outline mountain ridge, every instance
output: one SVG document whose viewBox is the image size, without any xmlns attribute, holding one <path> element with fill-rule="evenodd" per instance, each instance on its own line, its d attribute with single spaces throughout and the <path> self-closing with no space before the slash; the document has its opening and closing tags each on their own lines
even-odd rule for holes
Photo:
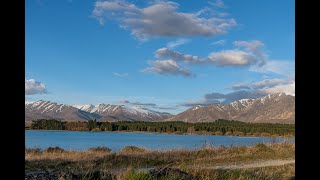
<svg viewBox="0 0 320 180">
<path fill-rule="evenodd" d="M 95 106 L 91 104 L 87 105 L 73 105 L 73 106 L 62 104 L 55 103 L 55 102 L 39 100 L 35 102 L 25 102 L 25 121 L 29 121 L 35 119 L 61 119 L 69 121 L 84 121 L 96 119 L 102 121 L 118 121 L 122 120 L 133 121 L 155 121 L 164 119 L 168 118 L 172 116 L 170 113 L 166 113 L 154 111 L 148 109 L 143 107 L 128 107 L 123 105 L 101 104 Z"/>
<path fill-rule="evenodd" d="M 163 121 L 171 121 L 196 122 L 210 122 L 219 119 L 238 120 L 238 121 L 258 123 L 295 123 L 295 97 L 284 93 L 277 93 L 275 94 L 269 94 L 263 97 L 254 99 L 243 99 L 232 102 L 228 104 L 219 103 L 211 104 L 207 106 L 198 106 L 192 107 L 187 110 L 176 115 Z"/>
</svg>

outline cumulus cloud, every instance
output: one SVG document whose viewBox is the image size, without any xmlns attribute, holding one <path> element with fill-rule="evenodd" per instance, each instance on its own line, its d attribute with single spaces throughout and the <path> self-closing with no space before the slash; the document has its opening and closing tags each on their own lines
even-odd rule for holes
<svg viewBox="0 0 320 180">
<path fill-rule="evenodd" d="M 47 92 L 46 87 L 44 84 L 33 79 L 28 79 L 30 80 L 25 79 L 25 94 L 27 95 L 42 94 Z"/>
<path fill-rule="evenodd" d="M 279 85 L 268 88 L 262 89 L 266 94 L 270 94 L 282 92 L 286 93 L 288 95 L 295 96 L 295 82 L 292 82 L 294 83 Z"/>
<path fill-rule="evenodd" d="M 236 46 L 246 48 L 244 49 L 250 52 L 254 55 L 255 55 L 258 60 L 258 66 L 262 66 L 266 64 L 266 60 L 267 60 L 266 54 L 262 51 L 262 49 L 264 46 L 264 45 L 261 41 L 255 40 L 251 40 L 253 41 L 235 41 L 234 44 Z"/>
<path fill-rule="evenodd" d="M 201 57 L 189 54 L 184 54 L 168 48 L 160 48 L 155 51 L 155 57 L 159 59 L 169 59 L 176 62 L 174 66 L 178 66 L 177 62 L 178 63 L 195 64 L 210 64 L 218 66 L 250 66 L 249 70 L 256 72 L 268 73 L 269 72 L 279 74 L 286 74 L 289 76 L 293 76 L 294 72 L 294 66 L 284 61 L 269 61 L 266 55 L 263 50 L 264 45 L 261 41 L 255 40 L 249 41 L 236 41 L 232 44 L 237 47 L 236 49 L 226 50 L 215 52 L 213 52 L 206 57 Z M 214 43 L 215 44 L 222 44 L 226 42 L 225 40 L 221 40 Z"/>
<path fill-rule="evenodd" d="M 187 63 L 204 63 L 206 62 L 206 58 L 201 58 L 197 56 L 193 56 L 188 54 L 183 54 L 176 51 L 170 50 L 172 49 L 165 48 L 161 48 L 157 50 L 156 50 L 155 54 L 157 58 L 167 58 L 171 59 L 175 61 L 185 61 Z"/>
<path fill-rule="evenodd" d="M 157 60 L 153 61 L 150 61 L 148 62 L 151 67 L 149 67 L 143 70 L 145 72 L 151 72 L 166 75 L 180 75 L 185 76 L 187 77 L 192 75 L 192 72 L 189 70 L 181 68 L 175 61 L 171 60 Z"/>
<path fill-rule="evenodd" d="M 234 90 L 247 89 L 255 89 L 270 88 L 276 86 L 290 84 L 294 83 L 294 79 L 285 79 L 276 78 L 272 79 L 266 79 L 261 81 L 255 82 L 245 82 L 233 84 L 230 88 Z"/>
<path fill-rule="evenodd" d="M 178 12 L 179 3 L 167 1 L 156 1 L 152 4 L 144 8 L 140 8 L 123 0 L 114 0 L 110 1 L 96 1 L 92 15 L 103 25 L 107 19 L 116 21 L 120 23 L 120 26 L 131 31 L 134 36 L 141 40 L 145 40 L 151 37 L 166 37 L 189 36 L 213 36 L 226 33 L 229 29 L 237 24 L 235 20 L 231 18 L 229 19 L 214 17 L 204 17 L 199 13 L 192 13 Z"/>
<path fill-rule="evenodd" d="M 173 49 L 177 47 L 185 44 L 190 42 L 190 40 L 188 39 L 182 38 L 177 39 L 176 41 L 172 41 L 168 43 L 167 42 L 167 47 Z"/>
<path fill-rule="evenodd" d="M 243 51 L 235 50 L 229 50 L 218 52 L 211 53 L 208 57 L 201 57 L 195 56 L 188 54 L 184 54 L 171 50 L 167 48 L 160 48 L 155 53 L 157 58 L 169 58 L 176 61 L 182 61 L 186 63 L 199 64 L 212 64 L 220 66 L 244 66 L 252 64 L 254 64 L 256 61 L 255 57 L 248 53 Z"/>
<path fill-rule="evenodd" d="M 235 50 L 225 50 L 227 51 L 216 52 L 209 55 L 209 61 L 214 64 L 221 66 L 244 66 L 248 65 L 253 64 L 257 61 L 255 57 L 248 53 L 243 51 Z"/>
</svg>

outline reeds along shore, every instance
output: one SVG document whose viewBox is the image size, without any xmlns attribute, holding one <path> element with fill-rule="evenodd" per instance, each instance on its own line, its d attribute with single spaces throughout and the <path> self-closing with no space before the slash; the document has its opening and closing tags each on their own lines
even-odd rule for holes
<svg viewBox="0 0 320 180">
<path fill-rule="evenodd" d="M 36 149 L 25 149 L 25 158 L 26 176 L 51 172 L 51 176 L 60 176 L 65 178 L 72 177 L 75 179 L 156 179 L 289 179 L 294 177 L 294 164 L 290 164 L 277 166 L 250 168 L 228 169 L 228 165 L 247 164 L 272 160 L 294 160 L 295 156 L 295 143 L 289 142 L 280 143 L 258 144 L 254 146 L 221 147 L 217 147 L 210 145 L 205 145 L 200 149 L 194 150 L 180 149 L 159 151 L 157 150 L 148 150 L 141 147 L 127 146 L 118 152 L 114 152 L 110 149 L 106 147 L 99 147 L 93 148 L 83 151 L 71 151 L 56 147 L 48 148 L 44 150 Z M 218 169 L 215 167 L 225 167 L 225 169 Z"/>
</svg>

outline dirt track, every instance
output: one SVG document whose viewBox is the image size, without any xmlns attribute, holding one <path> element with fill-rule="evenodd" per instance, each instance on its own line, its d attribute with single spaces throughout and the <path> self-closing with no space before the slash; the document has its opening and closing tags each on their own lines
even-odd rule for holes
<svg viewBox="0 0 320 180">
<path fill-rule="evenodd" d="M 264 167 L 275 166 L 279 166 L 289 164 L 294 164 L 295 162 L 295 160 L 293 159 L 291 160 L 273 160 L 259 161 L 251 163 L 243 164 L 234 164 L 219 166 L 202 166 L 201 169 L 246 169 L 253 168 Z M 191 166 L 190 168 L 192 168 Z"/>
</svg>

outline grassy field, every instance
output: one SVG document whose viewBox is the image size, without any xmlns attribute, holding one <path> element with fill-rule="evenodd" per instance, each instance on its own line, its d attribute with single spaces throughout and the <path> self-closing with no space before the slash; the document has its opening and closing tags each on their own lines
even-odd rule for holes
<svg viewBox="0 0 320 180">
<path fill-rule="evenodd" d="M 176 150 L 157 151 L 147 150 L 143 148 L 131 146 L 126 147 L 118 152 L 112 152 L 109 148 L 103 147 L 94 148 L 84 151 L 67 151 L 57 147 L 49 148 L 45 150 L 35 149 L 25 149 L 25 170 L 27 179 L 46 179 L 50 178 L 55 179 L 116 179 L 122 180 L 129 179 L 153 180 L 160 179 L 197 179 L 201 180 L 210 179 L 294 179 L 295 169 L 294 163 L 295 155 L 295 143 L 284 142 L 282 143 L 258 144 L 254 146 L 224 147 L 215 147 L 209 145 L 197 150 L 176 149 Z"/>
</svg>

